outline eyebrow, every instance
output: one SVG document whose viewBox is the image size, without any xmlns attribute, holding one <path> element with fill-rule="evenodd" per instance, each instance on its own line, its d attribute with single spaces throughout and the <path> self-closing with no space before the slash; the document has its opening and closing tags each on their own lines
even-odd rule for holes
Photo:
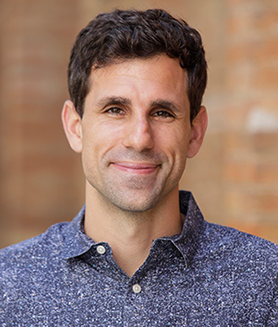
<svg viewBox="0 0 278 327">
<path fill-rule="evenodd" d="M 99 102 L 98 103 L 99 106 L 102 107 L 109 105 L 131 105 L 131 101 L 127 98 L 116 96 L 109 96 L 107 97 L 101 98 Z"/>
<path fill-rule="evenodd" d="M 164 109 L 168 109 L 174 112 L 176 111 L 180 111 L 179 107 L 172 102 L 166 100 L 160 99 L 157 100 L 152 102 L 151 106 L 154 107 L 159 107 Z"/>
</svg>

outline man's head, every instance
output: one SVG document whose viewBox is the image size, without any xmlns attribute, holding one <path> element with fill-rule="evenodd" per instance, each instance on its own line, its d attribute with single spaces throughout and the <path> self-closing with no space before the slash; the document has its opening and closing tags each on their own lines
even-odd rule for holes
<svg viewBox="0 0 278 327">
<path fill-rule="evenodd" d="M 90 75 L 93 68 L 100 68 L 129 59 L 144 58 L 151 58 L 161 54 L 165 54 L 171 58 L 177 58 L 182 68 L 186 70 L 188 78 L 188 85 L 187 91 L 190 104 L 190 121 L 194 119 L 200 108 L 207 81 L 207 66 L 201 38 L 198 32 L 189 26 L 185 21 L 176 19 L 163 10 L 152 9 L 145 11 L 138 11 L 134 10 L 124 11 L 116 10 L 111 13 L 100 14 L 85 27 L 79 34 L 73 47 L 68 70 L 68 79 L 69 93 L 78 113 L 82 118 L 84 109 L 84 101 L 90 89 Z"/>
<path fill-rule="evenodd" d="M 111 14 L 102 14 L 80 33 L 73 48 L 69 69 L 69 85 L 72 101 L 66 101 L 63 109 L 62 118 L 68 140 L 73 150 L 82 154 L 83 168 L 86 180 L 86 202 L 97 202 L 129 212 L 143 212 L 167 203 L 177 203 L 178 195 L 178 185 L 184 170 L 187 158 L 194 157 L 200 149 L 207 125 L 206 109 L 201 104 L 206 82 L 206 64 L 199 34 L 184 23 L 176 20 L 163 11 L 151 10 L 146 12 L 128 11 L 129 12 L 116 11 Z"/>
</svg>

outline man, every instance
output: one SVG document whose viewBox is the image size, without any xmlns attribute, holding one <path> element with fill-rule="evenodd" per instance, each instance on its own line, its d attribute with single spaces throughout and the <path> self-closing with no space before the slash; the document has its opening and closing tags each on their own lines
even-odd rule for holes
<svg viewBox="0 0 278 327">
<path fill-rule="evenodd" d="M 277 326 L 277 246 L 269 242 L 233 229 L 208 223 L 204 220 L 191 193 L 178 190 L 178 186 L 188 158 L 195 156 L 201 146 L 207 125 L 206 109 L 201 104 L 207 78 L 205 55 L 199 33 L 181 20 L 177 20 L 162 10 L 134 11 L 116 11 L 109 14 L 101 14 L 80 32 L 72 50 L 68 73 L 70 100 L 65 102 L 62 117 L 65 133 L 72 149 L 81 154 L 86 184 L 85 206 L 72 222 L 53 225 L 42 235 L 1 251 L 1 299 L 0 318 L 1 326 L 261 326 Z"/>
</svg>

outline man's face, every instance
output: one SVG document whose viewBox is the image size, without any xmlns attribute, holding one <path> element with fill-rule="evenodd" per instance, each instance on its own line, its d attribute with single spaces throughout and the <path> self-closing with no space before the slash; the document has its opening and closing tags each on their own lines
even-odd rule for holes
<svg viewBox="0 0 278 327">
<path fill-rule="evenodd" d="M 141 212 L 152 208 L 174 192 L 178 192 L 178 184 L 184 170 L 188 153 L 188 148 L 192 135 L 191 126 L 189 118 L 190 109 L 187 93 L 187 74 L 180 66 L 177 60 L 162 55 L 149 59 L 139 59 L 129 60 L 98 69 L 93 69 L 91 75 L 91 89 L 86 98 L 83 117 L 80 121 L 80 148 L 85 176 L 87 181 L 87 190 L 88 196 L 95 196 L 126 211 Z"/>
</svg>

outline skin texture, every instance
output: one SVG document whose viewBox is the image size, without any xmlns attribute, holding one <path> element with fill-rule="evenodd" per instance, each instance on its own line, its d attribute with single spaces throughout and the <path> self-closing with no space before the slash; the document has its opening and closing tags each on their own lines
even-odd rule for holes
<svg viewBox="0 0 278 327">
<path fill-rule="evenodd" d="M 178 184 L 185 168 L 186 160 L 196 155 L 202 143 L 207 123 L 206 111 L 203 106 L 194 121 L 190 123 L 190 108 L 187 92 L 187 74 L 180 66 L 177 60 L 161 55 L 153 58 L 128 60 L 99 69 L 92 69 L 90 81 L 91 88 L 85 100 L 84 113 L 82 120 L 78 115 L 71 100 L 65 103 L 62 115 L 63 124 L 69 142 L 74 151 L 82 154 L 83 168 L 86 180 L 86 205 L 85 232 L 96 241 L 107 241 L 112 247 L 115 259 L 122 268 L 130 275 L 137 269 L 147 256 L 152 240 L 161 236 L 171 235 L 180 232 L 181 226 L 178 199 Z M 135 250 L 129 254 L 134 259 L 136 251 L 140 258 L 130 271 L 125 265 L 119 263 L 125 255 L 119 250 L 127 245 Z"/>
</svg>

